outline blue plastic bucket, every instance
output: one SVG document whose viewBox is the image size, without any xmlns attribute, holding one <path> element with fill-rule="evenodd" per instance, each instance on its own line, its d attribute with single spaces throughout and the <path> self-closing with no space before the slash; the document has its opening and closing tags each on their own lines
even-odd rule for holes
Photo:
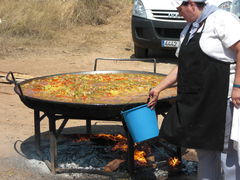
<svg viewBox="0 0 240 180">
<path fill-rule="evenodd" d="M 121 112 L 121 113 L 124 118 L 125 122 L 134 142 L 139 142 L 155 137 L 159 135 L 158 121 L 157 120 L 156 113 L 154 109 L 153 110 L 148 107 L 147 104 L 145 104 L 140 106 Z"/>
</svg>

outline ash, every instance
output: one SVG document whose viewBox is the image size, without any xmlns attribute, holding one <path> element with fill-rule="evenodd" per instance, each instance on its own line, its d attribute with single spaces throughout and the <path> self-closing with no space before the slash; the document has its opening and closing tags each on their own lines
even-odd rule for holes
<svg viewBox="0 0 240 180">
<path fill-rule="evenodd" d="M 103 143 L 89 141 L 75 142 L 69 140 L 69 138 L 61 138 L 58 140 L 57 151 L 57 160 L 58 168 L 84 170 L 89 172 L 102 171 L 104 172 L 104 168 L 107 164 L 115 159 L 126 159 L 127 156 L 125 152 L 118 150 L 112 151 L 114 144 L 112 143 Z M 152 148 L 152 153 L 149 155 L 154 156 L 154 162 L 148 163 L 148 166 L 139 166 L 135 161 L 135 172 L 137 180 L 144 179 L 151 179 L 170 176 L 177 176 L 181 174 L 189 176 L 196 174 L 197 170 L 197 162 L 192 161 L 182 160 L 181 167 L 173 168 L 169 167 L 168 163 L 168 159 L 174 155 L 163 147 L 157 144 L 154 145 L 150 144 Z M 28 154 L 29 162 L 33 167 L 38 168 L 43 172 L 50 172 L 43 161 L 46 160 L 50 160 L 49 146 L 48 141 L 43 141 L 41 145 L 42 149 L 42 159 L 37 155 L 34 148 L 32 148 L 34 144 L 29 144 L 25 143 L 25 149 L 32 150 Z M 113 171 L 115 172 L 117 177 L 117 173 L 128 174 L 127 167 L 127 161 L 123 162 L 125 163 L 121 163 L 117 170 Z M 84 173 L 63 173 L 62 176 L 75 179 L 76 178 L 82 178 Z M 170 149 L 175 150 L 175 146 L 168 144 L 164 144 Z M 103 179 L 108 176 L 102 176 L 96 175 L 98 179 Z"/>
<path fill-rule="evenodd" d="M 108 145 L 102 146 L 90 141 L 85 141 L 83 142 L 79 142 L 77 143 L 73 142 L 69 142 L 59 143 L 58 146 L 58 159 L 57 157 L 58 166 L 62 168 L 68 168 L 85 169 L 90 170 L 88 169 L 97 170 L 103 170 L 103 167 L 108 163 L 113 160 L 121 157 L 123 153 L 120 151 L 113 151 L 111 150 L 113 146 Z M 50 159 L 48 148 L 43 152 L 47 159 Z M 126 165 L 125 167 L 120 167 L 119 170 L 123 170 L 126 169 Z"/>
</svg>

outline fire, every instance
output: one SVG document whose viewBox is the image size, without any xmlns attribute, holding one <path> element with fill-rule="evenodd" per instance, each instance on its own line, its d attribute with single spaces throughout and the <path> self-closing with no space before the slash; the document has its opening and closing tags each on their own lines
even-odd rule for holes
<svg viewBox="0 0 240 180">
<path fill-rule="evenodd" d="M 140 164 L 147 164 L 147 159 L 145 158 L 146 154 L 146 152 L 144 151 L 135 150 L 134 153 L 134 160 L 138 161 Z"/>
<path fill-rule="evenodd" d="M 104 138 L 114 141 L 127 141 L 127 138 L 120 134 L 115 135 L 107 134 L 94 134 L 88 135 L 79 134 L 75 135 L 78 136 L 72 141 L 76 142 L 87 141 L 91 140 L 91 138 Z"/>
<path fill-rule="evenodd" d="M 73 141 L 77 143 L 80 142 L 85 141 L 89 141 L 90 139 L 90 137 L 84 136 L 80 135 L 82 136 L 78 135 L 77 134 L 77 138 L 73 140 Z"/>
<path fill-rule="evenodd" d="M 128 144 L 127 146 L 126 142 L 118 142 L 112 149 L 112 151 L 115 151 L 119 149 L 125 152 L 126 152 L 128 148 Z"/>
<path fill-rule="evenodd" d="M 115 135 L 107 134 L 98 134 L 84 135 L 80 134 L 82 135 L 77 135 L 77 136 L 74 140 L 74 142 L 88 141 L 92 139 L 93 138 L 102 138 L 109 139 L 115 142 L 117 142 L 113 148 L 112 147 L 112 151 L 120 150 L 124 152 L 127 152 L 128 148 L 127 142 L 127 138 L 120 134 Z M 140 165 L 145 165 L 147 164 L 147 160 L 146 158 L 147 152 L 145 151 L 150 151 L 144 147 L 145 146 L 141 147 L 141 151 L 140 149 L 135 149 L 134 154 L 134 160 Z M 136 142 L 134 145 L 135 146 L 137 146 Z M 145 150 L 142 150 L 143 149 Z"/>
<path fill-rule="evenodd" d="M 178 158 L 174 157 L 172 158 L 170 158 L 168 162 L 170 166 L 174 167 L 180 164 L 181 162 Z"/>
<path fill-rule="evenodd" d="M 124 141 L 122 140 L 126 141 L 127 139 L 127 138 L 120 134 L 115 135 L 107 134 L 98 134 L 93 136 L 98 137 L 105 137 L 113 141 Z"/>
</svg>

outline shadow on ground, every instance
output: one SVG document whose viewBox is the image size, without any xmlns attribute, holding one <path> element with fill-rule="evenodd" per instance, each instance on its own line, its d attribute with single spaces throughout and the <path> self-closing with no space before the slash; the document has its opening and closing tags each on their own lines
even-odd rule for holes
<svg viewBox="0 0 240 180">
<path fill-rule="evenodd" d="M 17 143 L 21 143 L 20 148 L 20 150 L 17 149 L 15 145 L 15 150 L 20 154 L 25 157 L 25 158 L 30 159 L 42 160 L 36 152 L 35 145 L 35 138 L 33 135 L 22 142 L 15 142 Z M 92 133 L 95 134 L 101 133 L 112 134 L 124 134 L 124 131 L 122 126 L 118 125 L 92 125 Z M 86 134 L 86 127 L 84 126 L 79 126 L 77 127 L 65 128 L 61 134 Z M 49 148 L 49 132 L 47 131 L 42 133 L 41 134 L 41 150 Z M 60 135 L 58 143 L 62 144 L 61 143 L 61 141 L 65 141 L 65 139 L 60 137 L 62 136 Z"/>
<path fill-rule="evenodd" d="M 40 169 L 44 167 L 39 165 L 41 164 L 41 163 L 44 159 L 39 156 L 36 152 L 35 145 L 34 136 L 32 136 L 21 142 L 16 142 L 15 146 L 15 150 L 24 157 L 29 160 L 30 160 L 33 165 L 34 166 L 38 168 L 38 164 Z M 130 178 L 121 179 L 122 180 L 126 180 L 130 179 L 135 180 L 143 180 L 141 179 L 148 180 L 195 180 L 196 176 L 195 175 L 187 176 L 177 175 L 179 176 L 165 177 L 156 177 L 152 172 L 152 174 L 148 172 L 148 174 L 146 173 L 136 174 Z M 124 134 L 124 130 L 122 126 L 118 125 L 92 125 L 92 134 L 104 133 L 109 134 Z M 49 137 L 48 132 L 43 132 L 41 135 L 41 150 L 48 154 L 47 155 L 49 159 Z M 65 128 L 62 133 L 63 134 L 85 134 L 86 132 L 86 127 L 84 126 L 81 126 L 77 127 Z M 70 178 L 79 179 L 88 179 L 86 178 L 95 179 L 116 179 L 116 180 L 121 178 L 93 175 L 91 178 L 91 175 L 87 174 L 88 175 L 81 174 L 81 176 L 71 175 Z M 58 145 L 58 149 L 60 148 L 61 150 L 61 145 L 62 143 L 66 143 L 66 139 L 62 138 L 59 138 Z M 73 146 L 74 145 L 70 143 L 72 142 L 68 142 L 69 148 L 66 150 L 72 151 L 71 146 Z M 77 153 L 81 153 L 80 149 L 79 149 L 75 152 Z M 49 171 L 49 174 L 50 173 L 49 169 L 43 171 Z M 60 156 L 61 151 L 58 155 Z"/>
</svg>

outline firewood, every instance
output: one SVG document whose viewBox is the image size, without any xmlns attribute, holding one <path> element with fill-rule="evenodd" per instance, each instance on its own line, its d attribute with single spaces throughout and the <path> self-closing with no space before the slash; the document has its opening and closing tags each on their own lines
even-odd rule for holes
<svg viewBox="0 0 240 180">
<path fill-rule="evenodd" d="M 104 171 L 107 172 L 112 172 L 116 170 L 117 169 L 119 168 L 117 167 L 121 166 L 119 165 L 125 161 L 126 160 L 119 159 L 115 159 L 111 161 L 104 167 Z"/>
<path fill-rule="evenodd" d="M 157 168 L 157 164 L 155 163 L 154 163 L 150 166 L 153 168 Z"/>
<path fill-rule="evenodd" d="M 146 158 L 148 161 L 155 162 L 155 156 L 151 155 L 153 156 L 149 156 Z"/>
</svg>

